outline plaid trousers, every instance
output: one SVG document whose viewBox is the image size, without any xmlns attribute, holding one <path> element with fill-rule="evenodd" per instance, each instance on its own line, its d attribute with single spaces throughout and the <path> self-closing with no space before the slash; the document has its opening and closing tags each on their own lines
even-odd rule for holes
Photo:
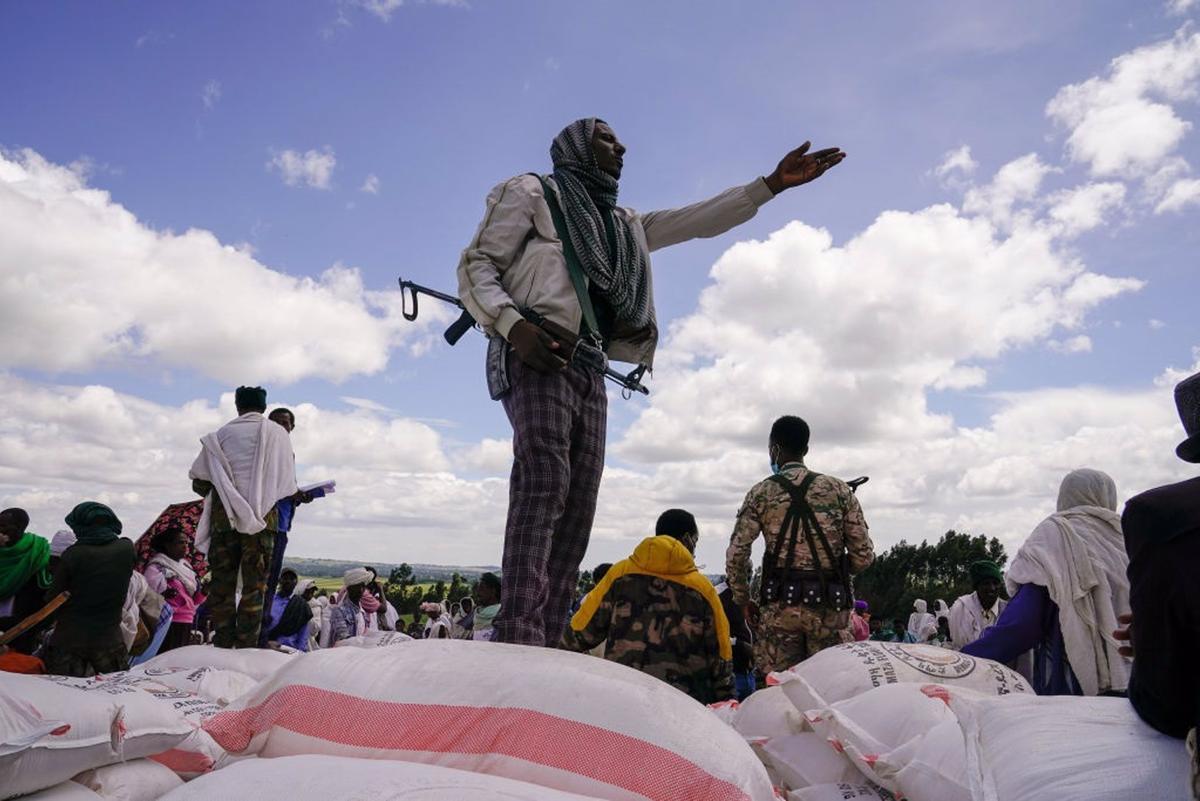
<svg viewBox="0 0 1200 801">
<path fill-rule="evenodd" d="M 510 482 L 510 496 L 502 565 L 501 608 L 493 624 L 495 641 L 556 648 L 561 639 L 577 584 L 578 570 L 588 546 L 604 463 L 606 434 L 607 396 L 602 376 L 574 364 L 555 374 L 541 374 L 509 354 L 511 387 L 501 400 L 513 428 L 514 461 Z"/>
</svg>

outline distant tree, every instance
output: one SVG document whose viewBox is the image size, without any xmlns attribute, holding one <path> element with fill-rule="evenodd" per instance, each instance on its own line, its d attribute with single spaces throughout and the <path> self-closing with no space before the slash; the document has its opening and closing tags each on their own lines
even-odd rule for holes
<svg viewBox="0 0 1200 801">
<path fill-rule="evenodd" d="M 1003 567 L 1007 561 L 1005 549 L 998 539 L 979 535 L 973 536 L 950 529 L 932 546 L 925 540 L 918 546 L 903 541 L 877 556 L 871 567 L 855 578 L 855 596 L 870 603 L 872 615 L 886 618 L 905 617 L 911 612 L 913 602 L 919 598 L 926 600 L 932 612 L 938 599 L 952 605 L 956 598 L 972 591 L 968 568 L 973 561 L 988 559 Z"/>
<path fill-rule="evenodd" d="M 408 563 L 403 563 L 397 567 L 392 569 L 388 581 L 389 584 L 396 584 L 406 586 L 410 585 L 414 582 L 413 569 Z"/>
<path fill-rule="evenodd" d="M 584 570 L 580 572 L 577 585 L 579 598 L 584 596 L 594 588 L 596 583 L 590 570 Z"/>
</svg>

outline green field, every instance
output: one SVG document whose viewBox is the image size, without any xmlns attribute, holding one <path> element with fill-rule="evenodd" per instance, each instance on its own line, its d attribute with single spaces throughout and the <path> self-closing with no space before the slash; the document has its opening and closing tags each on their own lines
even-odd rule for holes
<svg viewBox="0 0 1200 801">
<path fill-rule="evenodd" d="M 343 584 L 341 578 L 325 576 L 318 577 L 314 576 L 301 576 L 301 579 L 311 579 L 319 589 L 323 589 L 331 594 L 342 589 Z M 418 587 L 423 590 L 427 590 L 435 585 L 435 582 L 425 582 L 412 585 Z"/>
</svg>

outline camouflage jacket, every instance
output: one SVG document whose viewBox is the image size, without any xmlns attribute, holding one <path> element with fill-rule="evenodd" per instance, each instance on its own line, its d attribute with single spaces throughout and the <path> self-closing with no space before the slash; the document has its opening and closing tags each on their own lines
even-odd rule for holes
<svg viewBox="0 0 1200 801">
<path fill-rule="evenodd" d="M 733 698 L 734 687 L 728 625 L 714 587 L 696 570 L 692 556 L 684 546 L 670 537 L 650 537 L 639 545 L 631 558 L 615 564 L 603 581 L 590 593 L 564 633 L 562 647 L 584 653 L 606 642 L 605 658 L 652 675 L 706 704 Z"/>
<path fill-rule="evenodd" d="M 735 602 L 744 606 L 750 599 L 751 550 L 760 533 L 764 536 L 768 550 L 786 551 L 786 543 L 779 543 L 782 524 L 791 502 L 789 494 L 772 479 L 764 479 L 750 490 L 739 512 L 726 557 L 727 582 L 733 591 Z M 864 570 L 873 562 L 874 552 L 867 525 L 856 497 L 846 483 L 830 476 L 821 475 L 811 484 L 806 497 L 836 557 L 844 549 L 848 553 L 850 572 L 856 574 Z M 834 569 L 824 552 L 813 555 L 801 533 L 798 539 L 791 568 L 801 570 Z M 792 462 L 783 466 L 781 474 L 798 486 L 810 471 L 801 462 Z M 787 553 L 780 553 L 781 560 Z"/>
</svg>

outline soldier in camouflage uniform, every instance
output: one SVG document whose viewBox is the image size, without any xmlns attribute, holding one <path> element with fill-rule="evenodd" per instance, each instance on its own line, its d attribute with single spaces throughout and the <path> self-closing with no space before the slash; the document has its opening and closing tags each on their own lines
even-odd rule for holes
<svg viewBox="0 0 1200 801">
<path fill-rule="evenodd" d="M 784 604 L 776 600 L 759 608 L 754 649 L 756 667 L 762 675 L 788 668 L 827 647 L 853 641 L 850 625 L 850 610 Z M 760 532 L 765 539 L 768 553 L 779 551 L 782 560 L 786 546 L 780 540 L 784 519 L 792 502 L 791 495 L 771 478 L 754 485 L 740 509 L 727 554 L 727 580 L 734 593 L 734 601 L 746 610 L 748 621 L 755 618 L 755 610 L 750 597 L 751 549 Z M 830 476 L 816 475 L 805 496 L 836 558 L 846 552 L 850 574 L 856 574 L 870 566 L 875 556 L 866 523 L 855 495 L 846 483 Z M 768 443 L 773 472 L 799 486 L 810 472 L 803 461 L 808 449 L 809 427 L 799 417 L 785 416 L 774 422 Z M 791 565 L 780 565 L 785 569 L 831 573 L 840 568 L 823 552 L 812 554 L 803 536 L 798 537 Z"/>
<path fill-rule="evenodd" d="M 693 553 L 698 536 L 694 517 L 683 510 L 668 510 L 659 519 L 655 535 L 641 542 L 630 558 L 613 565 L 598 585 L 589 593 L 563 635 L 562 648 L 586 653 L 605 642 L 605 658 L 652 675 L 706 704 L 730 699 L 735 694 L 729 626 L 715 587 L 696 569 Z"/>
</svg>

